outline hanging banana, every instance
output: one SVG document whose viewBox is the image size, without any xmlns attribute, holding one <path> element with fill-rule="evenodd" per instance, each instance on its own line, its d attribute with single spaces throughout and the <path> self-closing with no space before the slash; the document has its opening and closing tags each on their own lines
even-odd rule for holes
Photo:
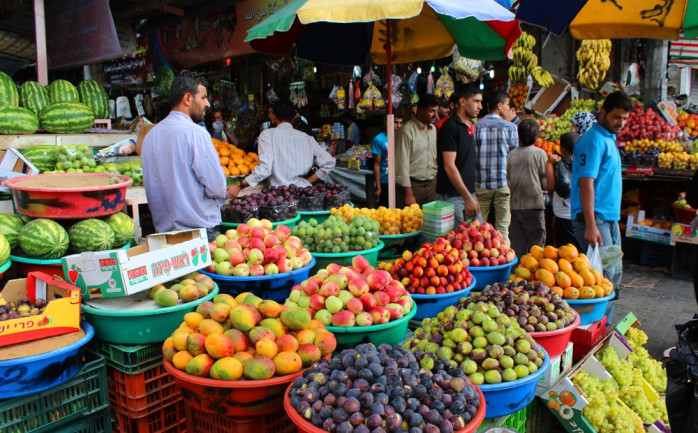
<svg viewBox="0 0 698 433">
<path fill-rule="evenodd" d="M 579 65 L 579 70 L 577 76 L 579 84 L 590 89 L 596 89 L 605 77 L 607 71 L 610 67 L 610 53 L 612 45 L 610 39 L 603 39 L 601 40 L 583 40 L 576 54 Z"/>
</svg>

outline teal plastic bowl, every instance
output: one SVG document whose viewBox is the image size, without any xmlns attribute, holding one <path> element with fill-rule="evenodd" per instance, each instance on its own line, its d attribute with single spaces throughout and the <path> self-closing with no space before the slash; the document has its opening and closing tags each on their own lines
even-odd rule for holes
<svg viewBox="0 0 698 433">
<path fill-rule="evenodd" d="M 319 270 L 324 268 L 331 263 L 335 263 L 341 265 L 351 265 L 353 258 L 359 255 L 361 255 L 369 261 L 373 267 L 377 266 L 379 251 L 384 247 L 384 243 L 381 240 L 376 247 L 366 250 L 354 251 L 350 251 L 342 253 L 311 253 L 317 262 L 310 272 L 311 274 L 315 274 Z"/>
<path fill-rule="evenodd" d="M 337 353 L 345 349 L 352 348 L 364 343 L 372 343 L 376 346 L 385 343 L 391 345 L 399 344 L 404 341 L 408 330 L 408 323 L 417 313 L 418 307 L 415 303 L 410 313 L 397 320 L 384 324 L 375 325 L 364 327 L 359 326 L 349 327 L 344 327 L 326 326 L 326 329 L 335 335 L 337 342 L 337 347 L 334 352 Z"/>
<path fill-rule="evenodd" d="M 475 286 L 477 281 L 474 276 L 472 283 L 467 287 L 458 291 L 449 293 L 432 295 L 410 294 L 414 301 L 419 307 L 419 314 L 415 315 L 415 319 L 420 319 L 436 317 L 437 314 L 441 312 L 447 307 L 456 304 L 460 298 L 468 296 L 471 291 Z"/>
<path fill-rule="evenodd" d="M 520 379 L 509 382 L 504 382 L 497 384 L 483 384 L 479 386 L 484 395 L 487 409 L 486 414 L 486 418 L 494 418 L 512 414 L 529 405 L 535 397 L 536 388 L 540 377 L 547 371 L 550 366 L 550 358 L 547 352 L 539 345 L 545 356 L 544 361 L 540 368 L 534 373 Z"/>
<path fill-rule="evenodd" d="M 294 218 L 282 221 L 272 222 L 272 228 L 274 229 L 280 225 L 285 225 L 291 228 L 295 227 L 298 222 L 301 218 L 300 213 Z M 221 222 L 220 227 L 224 229 L 236 228 L 243 223 Z"/>
<path fill-rule="evenodd" d="M 198 305 L 211 300 L 220 292 L 217 284 L 208 295 L 195 301 L 181 304 L 170 307 L 139 311 L 126 311 L 99 309 L 83 304 L 82 309 L 86 319 L 94 328 L 95 334 L 98 339 L 114 344 L 137 345 L 155 343 L 161 343 L 171 335 L 173 331 L 181 325 L 185 314 L 195 311 Z"/>
<path fill-rule="evenodd" d="M 1 267 L 0 265 L 0 278 L 2 278 L 2 277 L 7 270 L 9 269 L 12 264 L 11 258 L 10 260 L 9 257 L 5 264 L 4 263 Z"/>
<path fill-rule="evenodd" d="M 384 248 L 380 251 L 378 258 L 380 260 L 393 260 L 399 258 L 405 250 L 416 251 L 421 246 L 422 240 L 422 231 L 416 231 L 416 232 L 394 235 L 379 235 L 379 239 L 385 244 Z"/>
<path fill-rule="evenodd" d="M 590 299 L 565 299 L 570 306 L 575 310 L 576 310 L 581 320 L 580 326 L 584 326 L 596 322 L 602 318 L 605 314 L 608 303 L 616 295 L 615 291 L 606 297 Z"/>
<path fill-rule="evenodd" d="M 488 286 L 498 282 L 503 282 L 507 281 L 511 273 L 511 269 L 518 263 L 518 259 L 516 256 L 512 262 L 497 266 L 479 267 L 469 266 L 468 269 L 475 278 L 476 278 L 477 284 L 473 289 L 475 291 L 480 291 L 484 289 Z"/>
<path fill-rule="evenodd" d="M 300 221 L 304 221 L 308 222 L 312 219 L 315 219 L 318 223 L 318 225 L 322 223 L 329 218 L 330 214 L 330 210 L 322 211 L 309 211 L 305 212 L 297 211 L 300 217 Z"/>
</svg>

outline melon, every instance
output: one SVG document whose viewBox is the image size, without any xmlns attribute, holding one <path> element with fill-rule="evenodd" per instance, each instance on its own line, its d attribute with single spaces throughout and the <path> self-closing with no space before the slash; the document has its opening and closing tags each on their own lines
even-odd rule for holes
<svg viewBox="0 0 698 433">
<path fill-rule="evenodd" d="M 93 218 L 80 221 L 71 226 L 68 232 L 70 240 L 70 247 L 75 251 L 80 253 L 88 251 L 102 251 L 111 249 L 114 245 L 114 233 L 110 226 L 102 220 Z"/>
<path fill-rule="evenodd" d="M 19 237 L 19 244 L 22 251 L 30 257 L 45 260 L 57 259 L 63 257 L 68 249 L 69 245 L 69 239 L 68 232 L 58 223 L 49 219 L 41 218 L 30 221 L 22 227 Z"/>
</svg>

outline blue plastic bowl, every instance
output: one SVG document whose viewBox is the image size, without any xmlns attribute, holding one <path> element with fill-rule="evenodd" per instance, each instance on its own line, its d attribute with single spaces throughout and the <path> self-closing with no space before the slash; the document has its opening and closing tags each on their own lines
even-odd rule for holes
<svg viewBox="0 0 698 433">
<path fill-rule="evenodd" d="M 550 360 L 548 355 L 544 348 L 539 345 L 545 356 L 544 361 L 540 368 L 532 374 L 514 381 L 495 384 L 484 384 L 479 386 L 485 397 L 487 409 L 486 414 L 486 418 L 492 418 L 507 415 L 514 413 L 530 404 L 535 397 L 536 388 L 540 378 L 548 369 L 550 365 Z"/>
<path fill-rule="evenodd" d="M 443 311 L 447 307 L 456 304 L 460 298 L 468 296 L 471 291 L 475 286 L 477 281 L 474 276 L 472 283 L 467 288 L 451 293 L 430 295 L 414 294 L 410 294 L 414 301 L 419 307 L 414 319 L 434 318 L 438 313 Z"/>
<path fill-rule="evenodd" d="M 40 354 L 8 360 L 0 361 L 0 377 L 5 378 L 0 383 L 0 399 L 13 398 L 36 393 L 59 385 L 75 376 L 83 366 L 83 353 L 86 345 L 94 335 L 94 330 L 90 324 L 83 321 L 82 328 L 85 334 L 81 339 L 71 344 L 55 350 Z"/>
<path fill-rule="evenodd" d="M 350 266 L 354 257 L 361 255 L 373 266 L 376 267 L 378 263 L 378 256 L 385 244 L 380 240 L 378 245 L 370 249 L 337 253 L 324 253 L 310 252 L 315 260 L 316 258 L 316 264 L 312 270 L 313 274 L 317 273 L 320 269 L 324 269 L 328 265 L 332 263 L 338 264 L 342 266 Z"/>
<path fill-rule="evenodd" d="M 513 261 L 502 265 L 485 267 L 468 267 L 469 270 L 476 279 L 477 285 L 472 289 L 479 292 L 488 286 L 498 282 L 502 282 L 507 281 L 511 273 L 511 269 L 518 263 L 518 259 L 516 256 Z"/>
<path fill-rule="evenodd" d="M 249 292 L 263 299 L 269 299 L 283 303 L 288 297 L 293 286 L 300 283 L 308 278 L 311 269 L 315 266 L 316 261 L 314 257 L 307 266 L 289 272 L 272 275 L 254 276 L 243 277 L 235 276 L 224 276 L 202 270 L 200 272 L 209 276 L 216 282 L 221 293 L 230 294 L 234 296 L 244 292 Z"/>
<path fill-rule="evenodd" d="M 578 312 L 581 320 L 580 326 L 588 325 L 601 319 L 605 314 L 608 303 L 615 295 L 615 289 L 612 294 L 602 298 L 586 299 L 565 299 L 570 306 Z"/>
</svg>

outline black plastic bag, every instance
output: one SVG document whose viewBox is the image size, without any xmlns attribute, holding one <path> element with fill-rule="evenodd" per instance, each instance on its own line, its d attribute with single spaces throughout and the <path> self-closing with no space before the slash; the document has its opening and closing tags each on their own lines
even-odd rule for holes
<svg viewBox="0 0 698 433">
<path fill-rule="evenodd" d="M 673 433 L 698 433 L 698 313 L 687 323 L 680 325 L 675 325 L 679 339 L 676 348 L 671 351 L 669 360 L 665 361 L 667 372 L 667 389 L 666 400 L 667 410 L 671 427 Z"/>
</svg>

